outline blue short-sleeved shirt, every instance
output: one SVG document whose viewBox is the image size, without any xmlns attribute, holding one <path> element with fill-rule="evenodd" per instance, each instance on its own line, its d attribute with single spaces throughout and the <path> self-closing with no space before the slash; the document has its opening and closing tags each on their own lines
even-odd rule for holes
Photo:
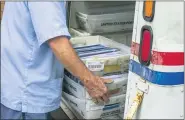
<svg viewBox="0 0 185 120">
<path fill-rule="evenodd" d="M 1 26 L 1 103 L 6 106 L 14 110 L 31 113 L 45 113 L 53 110 L 59 107 L 61 98 L 61 92 L 63 73 L 63 65 L 59 63 L 46 41 L 52 38 L 59 36 L 63 36 L 70 37 L 66 24 L 65 2 L 6 2 L 3 15 Z"/>
</svg>

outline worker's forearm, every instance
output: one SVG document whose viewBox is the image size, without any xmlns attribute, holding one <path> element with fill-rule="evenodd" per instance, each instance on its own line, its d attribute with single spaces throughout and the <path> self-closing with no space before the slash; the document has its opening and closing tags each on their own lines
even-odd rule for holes
<svg viewBox="0 0 185 120">
<path fill-rule="evenodd" d="M 72 47 L 71 43 L 70 42 L 67 38 L 63 37 L 57 37 L 59 38 L 55 38 L 55 40 L 51 40 L 50 39 L 49 44 L 53 51 L 55 55 L 58 59 L 65 67 L 68 70 L 73 73 L 73 75 L 81 79 L 82 80 L 88 80 L 91 76 L 92 78 L 92 74 L 87 68 L 81 60 L 80 60 L 75 51 Z"/>
<path fill-rule="evenodd" d="M 49 45 L 53 51 L 55 55 L 62 64 L 64 64 L 65 68 L 71 72 L 83 82 L 85 87 L 86 87 L 87 91 L 91 97 L 97 99 L 101 101 L 102 100 L 107 102 L 108 100 L 108 93 L 107 88 L 104 83 L 105 81 L 101 78 L 97 76 L 94 76 L 88 69 L 81 60 L 80 60 L 75 51 L 70 43 L 67 38 L 63 37 L 57 37 L 59 38 L 54 38 L 54 39 L 49 41 Z"/>
</svg>

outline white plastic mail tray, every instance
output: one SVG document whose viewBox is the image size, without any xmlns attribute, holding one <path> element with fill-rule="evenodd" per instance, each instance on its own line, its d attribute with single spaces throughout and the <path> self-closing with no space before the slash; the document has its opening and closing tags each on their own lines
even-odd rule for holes
<svg viewBox="0 0 185 120">
<path fill-rule="evenodd" d="M 89 33 L 101 33 L 114 32 L 123 31 L 132 30 L 133 28 L 134 15 L 134 11 L 132 10 L 128 10 L 130 11 L 119 12 L 115 13 L 101 14 L 92 15 L 79 12 L 76 13 L 76 18 L 79 25 L 81 29 L 85 30 Z"/>
<path fill-rule="evenodd" d="M 129 46 L 131 46 L 132 36 L 132 31 L 120 31 L 122 32 L 107 33 L 97 33 L 97 35 L 100 35 L 110 39 L 119 43 Z M 91 36 L 91 34 L 83 30 L 71 28 L 70 27 L 69 31 L 72 37 L 80 37 L 87 36 Z"/>
<path fill-rule="evenodd" d="M 125 96 L 126 95 L 122 95 L 112 98 L 110 98 L 110 100 L 109 104 L 99 105 L 97 105 L 91 100 L 80 99 L 73 96 L 65 92 L 63 92 L 63 97 L 69 104 L 72 108 L 76 111 L 85 119 L 98 119 L 102 117 L 108 116 L 117 115 L 124 112 Z"/>
<path fill-rule="evenodd" d="M 75 96 L 79 98 L 90 99 L 92 98 L 90 96 L 83 85 L 80 80 L 79 80 L 75 77 L 71 75 L 70 74 L 68 71 L 68 75 L 65 71 L 64 83 L 63 83 L 64 85 L 63 86 Z M 115 96 L 123 94 L 126 94 L 127 86 L 128 75 L 127 73 L 125 74 L 117 75 L 105 77 L 103 78 L 108 78 L 114 81 L 111 83 L 105 85 L 107 86 L 109 93 L 110 91 L 111 96 Z"/>
<path fill-rule="evenodd" d="M 101 44 L 101 45 L 106 46 L 111 48 L 115 48 L 120 50 L 120 52 L 115 52 L 104 54 L 97 55 L 85 57 L 82 57 L 81 59 L 91 71 L 95 74 L 101 76 L 111 73 L 116 72 L 120 72 L 125 73 L 123 72 L 128 72 L 128 66 L 130 58 L 130 47 L 127 46 L 123 44 L 121 44 L 110 39 L 106 38 L 102 36 L 86 36 L 82 37 L 76 37 L 71 39 L 72 44 L 75 44 L 72 46 L 85 46 Z M 98 66 L 99 67 L 94 67 L 94 66 Z"/>
<path fill-rule="evenodd" d="M 107 2 L 102 2 L 102 5 L 100 1 L 96 2 L 92 2 L 94 3 L 88 2 L 84 2 L 84 8 L 85 8 L 83 12 L 86 14 L 93 15 L 107 14 L 114 13 L 124 12 L 130 10 L 132 10 L 134 12 L 135 7 L 135 3 L 134 1 L 124 2 L 123 1 L 117 2 L 119 1 L 115 2 L 111 1 L 110 2 L 106 1 Z M 96 4 L 97 3 L 99 4 Z"/>
</svg>

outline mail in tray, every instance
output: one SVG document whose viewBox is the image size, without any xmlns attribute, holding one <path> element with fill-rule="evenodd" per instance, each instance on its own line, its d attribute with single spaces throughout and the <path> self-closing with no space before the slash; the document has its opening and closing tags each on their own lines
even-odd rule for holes
<svg viewBox="0 0 185 120">
<path fill-rule="evenodd" d="M 75 96 L 79 98 L 84 98 L 91 99 L 90 95 L 88 93 L 83 85 L 83 84 L 79 79 L 74 76 L 69 72 L 66 69 L 65 71 L 64 84 L 63 84 L 65 88 L 66 88 Z M 110 96 L 116 96 L 121 94 L 125 94 L 127 89 L 127 83 L 128 77 L 128 73 L 123 73 L 125 74 L 115 74 L 113 75 L 103 76 L 103 78 L 110 79 L 114 82 L 112 82 L 104 85 L 106 85 L 107 86 Z"/>
<path fill-rule="evenodd" d="M 90 100 L 75 97 L 71 93 L 65 90 L 63 92 L 63 97 L 70 106 L 84 118 L 87 119 L 97 119 L 102 117 L 116 115 L 122 113 L 123 115 L 124 109 L 125 99 L 126 95 L 125 94 L 113 97 L 111 97 L 108 103 L 104 103 L 104 102 L 97 104 Z"/>
<path fill-rule="evenodd" d="M 102 76 L 110 73 L 117 72 L 121 72 L 123 73 L 128 71 L 129 58 L 129 54 L 125 51 L 120 51 L 120 50 L 116 48 L 112 48 L 104 46 L 100 44 L 95 44 L 97 45 L 92 45 L 88 46 L 78 47 L 74 48 L 76 51 L 78 55 L 81 59 L 86 65 L 90 71 L 91 71 L 96 75 Z"/>
</svg>

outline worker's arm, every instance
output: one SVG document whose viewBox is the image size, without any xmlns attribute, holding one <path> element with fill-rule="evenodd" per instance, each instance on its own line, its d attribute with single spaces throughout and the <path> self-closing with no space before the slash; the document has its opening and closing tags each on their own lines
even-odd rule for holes
<svg viewBox="0 0 185 120">
<path fill-rule="evenodd" d="M 68 39 L 70 36 L 66 23 L 65 7 L 64 2 L 23 2 L 27 6 L 32 20 L 32 24 L 34 28 L 36 36 L 38 41 L 34 41 L 38 43 L 38 47 L 44 47 L 43 44 L 48 44 L 53 52 L 61 63 L 62 64 L 71 72 L 76 76 L 81 79 L 90 95 L 91 96 L 97 98 L 102 98 L 105 100 L 107 99 L 106 95 L 107 89 L 104 84 L 102 78 L 94 76 L 86 67 L 80 60 L 73 49 Z M 18 3 L 20 4 L 24 4 L 23 3 Z M 64 36 L 66 37 L 61 37 Z"/>
<path fill-rule="evenodd" d="M 79 58 L 76 53 L 67 37 L 57 37 L 48 41 L 49 46 L 50 46 L 53 51 L 55 55 L 58 59 L 65 67 L 68 70 L 75 76 L 81 79 L 88 91 L 91 96 L 98 99 L 104 98 L 102 99 L 106 101 L 108 100 L 107 95 L 107 89 L 105 85 L 104 84 L 104 80 L 101 78 L 93 75 Z"/>
<path fill-rule="evenodd" d="M 68 70 L 75 76 L 79 78 L 84 82 L 84 81 L 89 79 L 90 77 L 94 77 L 94 75 L 90 72 L 79 58 L 76 53 L 74 49 L 73 49 L 71 44 L 69 40 L 65 37 L 57 37 L 55 38 L 54 38 L 48 41 L 49 45 L 60 62 L 63 63 L 63 64 L 67 70 Z"/>
</svg>

